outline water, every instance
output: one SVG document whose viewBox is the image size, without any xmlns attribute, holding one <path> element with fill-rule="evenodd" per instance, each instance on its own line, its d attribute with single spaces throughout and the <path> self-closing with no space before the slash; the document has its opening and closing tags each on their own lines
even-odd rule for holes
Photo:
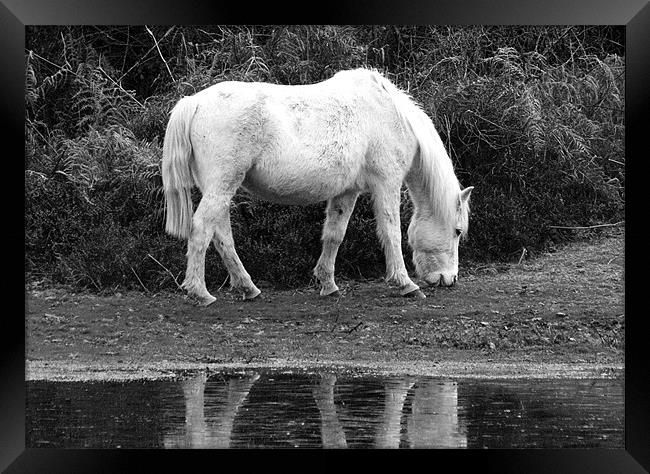
<svg viewBox="0 0 650 474">
<path fill-rule="evenodd" d="M 190 374 L 175 380 L 112 382 L 56 382 L 34 381 L 27 383 L 26 425 L 26 447 L 89 448 L 493 448 L 562 448 L 585 447 L 624 448 L 624 402 L 622 380 L 450 380 L 427 377 L 386 377 L 374 375 L 269 371 L 238 373 Z"/>
</svg>

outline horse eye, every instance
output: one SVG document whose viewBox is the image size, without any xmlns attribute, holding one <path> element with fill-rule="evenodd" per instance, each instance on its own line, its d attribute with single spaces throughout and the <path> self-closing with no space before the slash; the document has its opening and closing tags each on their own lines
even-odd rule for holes
<svg viewBox="0 0 650 474">
<path fill-rule="evenodd" d="M 462 231 L 462 229 L 456 229 L 456 235 L 459 236 L 461 235 Z"/>
</svg>

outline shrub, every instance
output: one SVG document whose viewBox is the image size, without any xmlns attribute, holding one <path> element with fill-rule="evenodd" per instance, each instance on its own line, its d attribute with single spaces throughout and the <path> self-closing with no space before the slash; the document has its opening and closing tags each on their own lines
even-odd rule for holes
<svg viewBox="0 0 650 474">
<path fill-rule="evenodd" d="M 552 225 L 588 225 L 622 219 L 624 212 L 624 53 L 622 28 L 606 27 L 240 26 L 226 27 L 27 27 L 25 212 L 26 270 L 29 278 L 44 278 L 97 290 L 117 288 L 175 288 L 185 269 L 185 244 L 165 235 L 159 161 L 169 111 L 179 98 L 224 80 L 263 81 L 286 84 L 306 84 L 326 79 L 339 70 L 362 66 L 378 68 L 420 102 L 444 140 L 462 185 L 474 185 L 470 238 L 461 248 L 461 260 L 502 261 L 519 257 L 522 246 L 534 252 L 571 235 L 558 233 Z M 232 223 L 237 251 L 252 277 L 284 287 L 308 283 L 320 252 L 324 204 L 306 207 L 273 205 L 240 192 L 232 202 Z M 358 201 L 336 262 L 339 274 L 353 278 L 382 275 L 385 260 L 377 238 L 371 200 L 363 195 Z M 209 287 L 223 283 L 228 275 L 213 248 L 207 256 L 206 277 Z M 402 195 L 403 251 L 410 267 L 410 253 L 405 236 L 412 209 L 405 191 Z"/>
</svg>

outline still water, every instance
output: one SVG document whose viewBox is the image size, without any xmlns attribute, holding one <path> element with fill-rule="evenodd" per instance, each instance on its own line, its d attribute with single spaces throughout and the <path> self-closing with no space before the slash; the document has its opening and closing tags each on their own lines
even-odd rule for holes
<svg viewBox="0 0 650 474">
<path fill-rule="evenodd" d="M 99 448 L 463 448 L 519 448 L 624 447 L 624 401 L 622 380 L 475 380 L 452 380 L 427 377 L 394 376 L 278 371 L 186 374 L 174 380 L 114 382 L 58 382 L 32 381 L 27 383 L 26 424 L 26 447 Z"/>
</svg>

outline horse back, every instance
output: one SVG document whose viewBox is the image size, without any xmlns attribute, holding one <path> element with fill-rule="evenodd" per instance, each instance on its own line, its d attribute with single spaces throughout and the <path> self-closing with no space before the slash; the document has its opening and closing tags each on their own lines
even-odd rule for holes
<svg viewBox="0 0 650 474">
<path fill-rule="evenodd" d="M 407 144 L 403 143 L 405 137 L 396 112 L 379 85 L 368 75 L 347 73 L 317 84 L 292 86 L 263 83 L 222 82 L 196 94 L 198 109 L 192 125 L 192 137 L 203 157 L 197 156 L 197 160 L 240 167 L 245 176 L 244 186 L 268 199 L 280 202 L 314 202 L 324 200 L 350 189 L 365 190 L 374 173 L 405 173 Z"/>
</svg>

